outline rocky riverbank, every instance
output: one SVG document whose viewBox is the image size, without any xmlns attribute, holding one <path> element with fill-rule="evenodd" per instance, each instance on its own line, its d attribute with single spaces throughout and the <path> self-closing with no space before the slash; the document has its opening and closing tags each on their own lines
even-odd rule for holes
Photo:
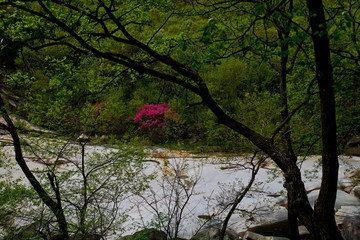
<svg viewBox="0 0 360 240">
<path fill-rule="evenodd" d="M 150 239 L 163 239 L 167 236 L 172 235 L 174 239 L 204 239 L 213 240 L 217 239 L 222 220 L 226 212 L 222 211 L 224 204 L 232 198 L 234 193 L 245 186 L 250 179 L 251 171 L 248 166 L 251 156 L 244 156 L 220 154 L 201 154 L 185 151 L 169 150 L 164 148 L 152 147 L 144 149 L 147 155 L 145 171 L 149 173 L 155 173 L 155 177 L 151 182 L 149 191 L 140 195 L 134 195 L 121 203 L 124 209 L 132 209 L 127 213 L 130 217 L 122 226 L 125 231 L 121 235 L 135 236 L 152 232 Z M 288 232 L 286 222 L 287 216 L 285 190 L 283 186 L 283 179 L 277 167 L 269 160 L 263 164 L 256 177 L 255 183 L 241 203 L 230 221 L 226 239 L 286 239 Z M 338 198 L 336 204 L 336 221 L 345 239 L 360 239 L 360 202 L 359 198 L 360 187 L 356 185 L 360 178 L 360 157 L 340 157 L 339 184 Z M 305 186 L 308 191 L 311 203 L 315 203 L 320 185 L 321 173 L 320 161 L 318 156 L 313 156 L 303 159 L 299 159 Z M 182 215 L 177 216 L 178 225 L 175 231 L 173 227 L 174 218 L 159 218 L 161 213 L 165 216 L 170 216 L 171 211 L 175 212 L 179 210 L 171 202 L 175 196 L 181 204 Z M 28 164 L 31 169 L 41 169 L 54 163 L 52 158 L 45 163 L 28 156 Z M 14 178 L 23 176 L 21 170 L 16 166 L 11 169 L 0 168 L 0 174 L 10 173 Z M 107 147 L 89 145 L 86 152 L 107 152 Z M 169 187 L 179 187 L 183 195 L 172 195 L 167 191 Z M 12 146 L 6 143 L 1 149 L 9 154 L 13 161 Z M 61 171 L 67 171 L 72 168 L 65 162 L 58 166 Z M 308 234 L 305 227 L 300 224 L 299 228 L 304 240 Z M 10 143 L 11 139 L 6 135 L 2 135 L 2 141 Z M 177 179 L 180 185 L 172 185 L 172 179 Z M 155 231 L 149 231 L 143 229 L 154 229 L 155 226 L 159 229 Z M 108 237 L 108 239 L 116 239 L 117 234 Z M 170 182 L 164 182 L 164 178 L 170 180 Z"/>
</svg>

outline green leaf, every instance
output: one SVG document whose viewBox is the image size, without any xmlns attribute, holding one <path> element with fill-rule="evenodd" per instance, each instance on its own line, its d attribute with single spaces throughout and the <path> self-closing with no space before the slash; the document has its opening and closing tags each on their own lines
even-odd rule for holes
<svg viewBox="0 0 360 240">
<path fill-rule="evenodd" d="M 51 1 L 49 0 L 46 1 L 46 5 L 49 9 L 51 6 Z"/>
<path fill-rule="evenodd" d="M 354 21 L 354 19 L 349 15 L 348 11 L 344 11 L 343 10 L 342 15 L 346 21 L 350 22 L 348 23 L 353 23 Z"/>
</svg>

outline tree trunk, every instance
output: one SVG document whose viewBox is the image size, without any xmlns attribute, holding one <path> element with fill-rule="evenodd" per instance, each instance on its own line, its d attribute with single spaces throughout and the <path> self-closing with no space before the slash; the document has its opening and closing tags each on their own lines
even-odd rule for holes
<svg viewBox="0 0 360 240">
<path fill-rule="evenodd" d="M 283 172 L 285 177 L 285 186 L 288 192 L 288 197 L 289 209 L 293 209 L 293 214 L 297 215 L 300 220 L 306 227 L 309 231 L 313 240 L 326 239 L 342 239 L 339 231 L 336 226 L 334 218 L 334 204 L 336 193 L 337 182 L 335 182 L 335 189 L 332 201 L 332 203 L 322 202 L 317 206 L 317 210 L 315 212 L 309 203 L 305 187 L 303 183 L 300 170 L 294 161 L 284 152 L 279 149 L 269 140 L 228 116 L 222 110 L 209 95 L 204 92 L 202 93 L 203 101 L 215 114 L 218 118 L 219 123 L 223 124 L 246 137 L 256 146 L 270 156 Z M 334 184 L 330 178 L 322 181 L 322 188 L 328 189 L 327 184 L 333 184 L 331 187 L 334 188 Z M 337 167 L 335 173 L 333 167 L 335 166 L 330 166 L 333 171 L 334 176 L 337 178 Z M 328 170 L 330 165 L 328 165 L 323 167 Z M 325 175 L 329 177 L 328 172 L 325 171 Z M 325 165 L 329 163 L 324 162 Z"/>
<path fill-rule="evenodd" d="M 287 87 L 287 68 L 288 56 L 284 54 L 281 58 L 281 65 L 279 70 L 280 78 L 280 97 L 281 113 L 281 117 L 283 121 L 288 118 L 289 114 L 288 108 Z M 288 223 L 290 231 L 290 235 L 292 240 L 296 240 L 300 239 L 299 235 L 297 217 L 293 208 L 292 200 L 294 200 L 288 191 L 287 195 L 288 199 Z M 287 156 L 291 159 L 296 163 L 297 159 L 293 150 L 291 136 L 291 130 L 289 125 L 286 125 L 283 131 L 283 138 L 285 141 L 285 149 Z M 289 36 L 289 32 L 282 32 L 278 29 L 278 33 L 281 40 L 287 39 Z M 282 52 L 283 54 L 289 50 L 289 45 L 287 42 L 281 46 Z"/>
<path fill-rule="evenodd" d="M 321 0 L 307 0 L 307 4 L 310 17 L 309 21 L 312 33 L 316 63 L 316 73 L 320 96 L 321 119 L 322 133 L 322 182 L 319 197 L 315 206 L 315 213 L 319 221 L 321 239 L 342 239 L 341 234 L 336 225 L 334 217 L 334 205 L 336 200 L 338 173 L 338 167 L 339 169 L 337 150 L 335 100 L 332 87 L 334 84 L 333 73 L 330 55 L 330 49 L 328 36 L 326 28 L 326 22 L 324 12 L 324 8 Z"/>
</svg>

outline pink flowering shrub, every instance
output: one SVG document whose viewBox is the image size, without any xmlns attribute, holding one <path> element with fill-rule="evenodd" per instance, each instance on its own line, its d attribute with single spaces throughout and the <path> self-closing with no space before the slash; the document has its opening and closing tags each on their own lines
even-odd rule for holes
<svg viewBox="0 0 360 240">
<path fill-rule="evenodd" d="M 96 104 L 92 107 L 94 107 L 94 111 L 93 113 L 95 118 L 97 118 L 103 111 L 104 113 L 105 107 L 105 106 L 104 102 L 100 102 Z"/>
<path fill-rule="evenodd" d="M 138 125 L 138 130 L 140 130 L 144 133 L 147 134 L 152 141 L 162 141 L 173 136 L 178 126 L 181 125 L 181 120 L 178 114 L 177 114 L 172 111 L 167 103 L 157 105 L 147 104 L 140 110 L 138 114 L 136 114 L 134 120 Z"/>
</svg>

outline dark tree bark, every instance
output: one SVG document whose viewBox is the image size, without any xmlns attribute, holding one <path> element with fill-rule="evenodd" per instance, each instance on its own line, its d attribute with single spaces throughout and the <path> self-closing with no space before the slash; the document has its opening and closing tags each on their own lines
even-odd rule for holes
<svg viewBox="0 0 360 240">
<path fill-rule="evenodd" d="M 334 206 L 336 198 L 337 189 L 338 171 L 339 166 L 338 161 L 337 147 L 336 130 L 336 119 L 335 100 L 332 87 L 334 86 L 333 72 L 330 55 L 330 48 L 328 36 L 326 28 L 326 22 L 322 0 L 307 0 L 307 4 L 310 18 L 309 22 L 312 29 L 314 48 L 316 63 L 316 74 L 320 95 L 321 118 L 322 134 L 322 180 L 320 192 L 318 200 L 315 206 L 315 214 L 319 220 L 321 239 L 342 239 L 341 234 L 336 225 L 334 217 Z"/>
<path fill-rule="evenodd" d="M 281 50 L 282 54 L 280 60 L 280 66 L 278 67 L 271 64 L 279 74 L 279 84 L 281 115 L 282 121 L 285 121 L 289 116 L 288 98 L 287 91 L 287 76 L 291 69 L 292 68 L 288 69 L 287 64 L 288 66 L 289 56 L 285 53 L 289 52 L 289 42 L 284 40 L 289 39 L 290 35 L 290 30 L 285 31 L 285 27 L 291 26 L 291 20 L 286 20 L 286 26 L 279 25 L 275 20 L 274 25 L 277 30 L 279 38 L 281 45 Z M 297 216 L 293 208 L 293 204 L 289 201 L 293 198 L 288 191 L 288 222 L 290 234 L 292 240 L 296 240 L 300 239 L 298 228 Z M 287 124 L 284 128 L 282 132 L 282 138 L 284 142 L 285 151 L 288 157 L 291 158 L 296 164 L 297 158 L 293 149 L 291 135 L 291 127 Z M 292 12 L 293 8 L 293 1 L 289 1 L 289 9 L 287 10 L 285 5 L 282 11 L 287 12 Z M 295 61 L 296 56 L 295 52 L 293 61 Z"/>
</svg>

